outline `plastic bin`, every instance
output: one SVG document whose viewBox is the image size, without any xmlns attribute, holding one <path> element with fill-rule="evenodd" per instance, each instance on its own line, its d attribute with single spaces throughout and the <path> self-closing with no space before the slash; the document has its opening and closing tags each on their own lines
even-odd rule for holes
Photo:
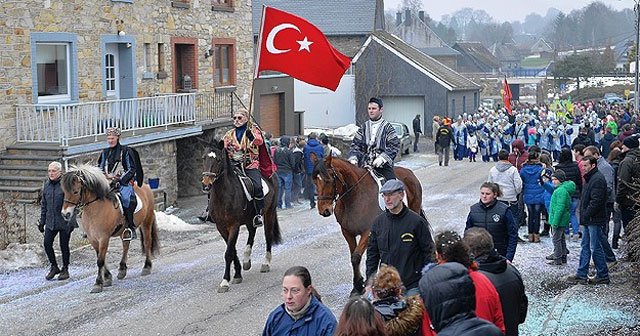
<svg viewBox="0 0 640 336">
<path fill-rule="evenodd" d="M 159 185 L 160 178 L 149 178 L 148 181 L 148 183 L 151 189 L 156 189 L 160 186 Z"/>
</svg>

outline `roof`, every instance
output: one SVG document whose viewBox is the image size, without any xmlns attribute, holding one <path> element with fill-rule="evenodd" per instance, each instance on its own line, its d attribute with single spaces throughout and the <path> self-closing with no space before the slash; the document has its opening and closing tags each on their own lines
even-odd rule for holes
<svg viewBox="0 0 640 336">
<path fill-rule="evenodd" d="M 472 63 L 482 71 L 489 71 L 500 68 L 500 63 L 498 59 L 493 55 L 491 53 L 481 42 L 458 42 L 452 47 L 470 59 Z"/>
<path fill-rule="evenodd" d="M 297 0 L 252 0 L 252 22 L 253 34 L 256 36 L 259 32 L 262 13 L 262 5 L 270 6 L 299 16 L 307 20 L 317 27 L 326 35 L 353 35 L 368 34 L 375 30 L 376 14 L 376 8 L 377 4 L 381 0 L 351 0 L 347 1 L 341 0 L 307 0 L 303 1 Z"/>
<path fill-rule="evenodd" d="M 436 47 L 418 48 L 418 50 L 424 53 L 429 56 L 433 57 L 434 56 L 456 56 L 460 55 L 460 53 L 452 48 L 447 46 L 445 47 Z"/>
<path fill-rule="evenodd" d="M 530 49 L 532 53 L 549 52 L 553 51 L 553 49 L 549 43 L 547 42 L 542 38 L 540 38 Z"/>
<path fill-rule="evenodd" d="M 353 63 L 356 63 L 358 59 L 371 42 L 374 41 L 403 59 L 408 63 L 450 90 L 469 90 L 480 89 L 479 85 L 470 80 L 442 63 L 427 55 L 408 44 L 396 36 L 384 31 L 374 31 L 358 53 L 353 59 Z"/>
<path fill-rule="evenodd" d="M 489 49 L 492 54 L 500 61 L 520 61 L 521 57 L 519 56 L 517 46 L 513 43 L 494 43 Z"/>
</svg>

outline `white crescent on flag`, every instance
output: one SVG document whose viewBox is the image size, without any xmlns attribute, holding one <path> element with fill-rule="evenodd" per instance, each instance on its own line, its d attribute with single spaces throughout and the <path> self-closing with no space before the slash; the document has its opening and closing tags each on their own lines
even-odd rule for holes
<svg viewBox="0 0 640 336">
<path fill-rule="evenodd" d="M 300 29 L 296 26 L 290 23 L 283 23 L 274 27 L 269 33 L 266 40 L 266 45 L 267 51 L 273 54 L 280 54 L 285 53 L 290 51 L 292 49 L 280 49 L 276 48 L 274 44 L 274 40 L 277 34 L 281 31 L 285 29 L 293 29 L 301 33 Z"/>
</svg>

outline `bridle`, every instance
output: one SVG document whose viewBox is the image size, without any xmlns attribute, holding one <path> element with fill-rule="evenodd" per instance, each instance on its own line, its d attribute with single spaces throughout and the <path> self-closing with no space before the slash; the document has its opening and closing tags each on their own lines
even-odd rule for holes
<svg viewBox="0 0 640 336">
<path fill-rule="evenodd" d="M 328 168 L 327 170 L 333 179 L 333 186 L 332 195 L 328 196 L 318 195 L 317 198 L 319 200 L 325 200 L 332 201 L 334 204 L 349 194 L 369 173 L 368 171 L 365 171 L 352 186 L 349 186 L 336 172 L 334 168 Z M 346 189 L 346 191 L 342 193 L 338 193 L 336 180 L 342 184 L 343 189 Z"/>
<path fill-rule="evenodd" d="M 80 210 L 86 206 L 98 200 L 98 196 L 92 200 L 88 202 L 84 202 L 84 194 L 85 188 L 84 181 L 80 175 L 76 173 L 75 175 L 79 182 L 81 186 L 80 191 L 80 197 L 78 202 L 73 202 L 69 200 L 66 198 L 64 199 L 64 203 L 68 203 L 74 206 Z"/>
</svg>

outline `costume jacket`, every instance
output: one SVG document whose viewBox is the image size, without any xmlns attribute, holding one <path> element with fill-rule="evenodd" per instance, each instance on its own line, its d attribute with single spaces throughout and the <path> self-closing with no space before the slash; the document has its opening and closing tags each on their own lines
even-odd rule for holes
<svg viewBox="0 0 640 336">
<path fill-rule="evenodd" d="M 243 163 L 245 169 L 259 169 L 260 164 L 259 161 L 259 146 L 264 143 L 262 133 L 259 128 L 249 123 L 246 124 L 246 128 L 239 141 L 236 133 L 236 129 L 235 127 L 228 131 L 223 138 L 224 146 L 228 152 L 231 159 L 237 162 Z M 247 131 L 252 133 L 253 137 L 251 141 L 247 135 Z"/>
<path fill-rule="evenodd" d="M 358 130 L 353 139 L 348 157 L 356 157 L 361 165 L 369 163 L 374 159 L 379 156 L 383 157 L 386 164 L 393 166 L 393 162 L 400 149 L 400 141 L 394 128 L 390 123 L 382 119 L 372 144 L 370 141 L 371 137 L 371 126 L 374 121 L 367 120 Z"/>
</svg>

